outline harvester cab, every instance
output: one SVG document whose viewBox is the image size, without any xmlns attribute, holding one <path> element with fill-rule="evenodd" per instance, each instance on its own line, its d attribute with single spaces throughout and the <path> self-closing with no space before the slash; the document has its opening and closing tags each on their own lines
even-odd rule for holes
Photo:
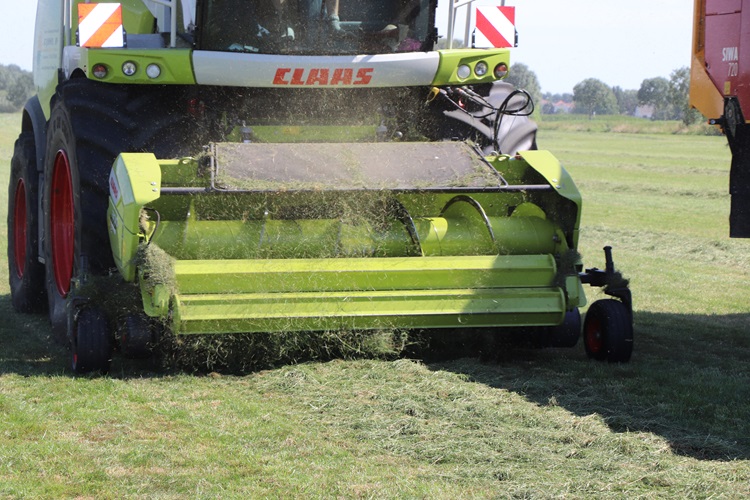
<svg viewBox="0 0 750 500">
<path fill-rule="evenodd" d="M 233 51 L 266 54 L 328 55 L 389 53 L 421 50 L 436 43 L 436 33 L 433 27 L 434 4 L 427 0 L 412 2 L 391 1 L 377 2 L 360 1 L 316 0 L 307 1 L 269 0 L 265 2 L 249 2 L 234 0 L 203 2 L 198 18 L 197 38 L 201 47 L 206 50 Z"/>
<path fill-rule="evenodd" d="M 580 308 L 586 304 L 583 283 L 601 287 L 612 297 L 592 304 L 583 326 L 586 351 L 594 359 L 628 362 L 632 349 L 632 314 L 629 289 L 614 269 L 609 251 L 605 270 L 584 270 L 577 252 L 582 199 L 572 179 L 550 152 L 537 150 L 530 95 L 502 82 L 510 67 L 509 49 L 436 49 L 435 0 L 264 0 L 125 0 L 118 2 L 39 0 L 34 75 L 38 94 L 27 103 L 11 169 L 8 248 L 13 304 L 18 311 L 48 310 L 54 333 L 70 342 L 75 372 L 106 371 L 116 346 L 127 356 L 149 355 L 161 331 L 179 336 L 348 329 L 473 329 L 524 328 L 550 346 L 574 346 L 581 335 Z"/>
</svg>

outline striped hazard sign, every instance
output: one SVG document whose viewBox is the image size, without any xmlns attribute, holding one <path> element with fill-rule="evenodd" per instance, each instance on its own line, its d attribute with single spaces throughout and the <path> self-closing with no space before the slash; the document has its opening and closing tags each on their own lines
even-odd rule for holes
<svg viewBox="0 0 750 500">
<path fill-rule="evenodd" d="M 117 3 L 79 3 L 78 8 L 78 38 L 80 47 L 124 47 L 124 35 L 121 4 Z"/>
<path fill-rule="evenodd" d="M 515 7 L 497 6 L 477 6 L 476 11 L 476 22 L 475 47 L 493 47 L 502 48 L 513 47 L 515 44 Z"/>
</svg>

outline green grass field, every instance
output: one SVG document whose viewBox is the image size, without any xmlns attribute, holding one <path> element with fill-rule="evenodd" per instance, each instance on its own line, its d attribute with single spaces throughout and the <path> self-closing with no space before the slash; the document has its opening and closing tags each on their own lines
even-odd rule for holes
<svg viewBox="0 0 750 500">
<path fill-rule="evenodd" d="M 723 137 L 667 133 L 665 129 L 616 134 L 611 124 L 596 130 L 545 121 L 539 134 L 539 147 L 551 150 L 568 167 L 584 196 L 581 248 L 586 266 L 603 266 L 602 245 L 613 245 L 615 262 L 631 281 L 635 307 L 635 349 L 631 363 L 619 366 L 588 362 L 581 344 L 573 350 L 507 350 L 492 361 L 465 359 L 439 362 L 363 360 L 301 363 L 239 376 L 213 374 L 205 376 L 153 371 L 147 366 L 116 361 L 109 378 L 73 378 L 68 370 L 66 352 L 50 340 L 46 318 L 12 313 L 4 261 L 0 275 L 0 498 L 256 498 L 260 497 L 429 498 L 744 498 L 750 495 L 750 240 L 730 240 L 727 235 L 729 153 Z M 9 161 L 21 116 L 0 114 L 0 184 L 7 185 Z M 0 210 L 5 220 L 7 190 L 1 189 Z M 4 223 L 0 246 L 7 246 Z"/>
</svg>

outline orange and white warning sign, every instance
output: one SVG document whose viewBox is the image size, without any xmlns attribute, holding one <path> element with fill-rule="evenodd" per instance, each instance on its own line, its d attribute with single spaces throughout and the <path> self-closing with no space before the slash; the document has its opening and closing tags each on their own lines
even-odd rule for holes
<svg viewBox="0 0 750 500">
<path fill-rule="evenodd" d="M 124 35 L 121 3 L 79 3 L 78 8 L 78 38 L 80 47 L 101 48 L 124 47 Z"/>
</svg>

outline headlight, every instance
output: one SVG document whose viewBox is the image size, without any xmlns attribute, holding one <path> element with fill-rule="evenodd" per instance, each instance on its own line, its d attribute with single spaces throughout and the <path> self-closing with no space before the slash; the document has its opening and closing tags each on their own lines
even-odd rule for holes
<svg viewBox="0 0 750 500">
<path fill-rule="evenodd" d="M 146 71 L 147 76 L 152 79 L 158 78 L 160 76 L 161 72 L 159 65 L 152 63 L 147 66 Z"/>
<path fill-rule="evenodd" d="M 127 76 L 132 76 L 136 73 L 137 69 L 137 67 L 135 63 L 131 61 L 128 61 L 122 64 L 122 72 Z"/>
<path fill-rule="evenodd" d="M 500 63 L 495 67 L 494 72 L 495 77 L 499 79 L 503 78 L 507 75 L 508 71 L 508 69 L 507 64 L 503 63 Z"/>
<path fill-rule="evenodd" d="M 479 61 L 475 66 L 474 70 L 475 74 L 479 77 L 482 77 L 486 75 L 488 70 L 488 66 L 487 65 L 484 61 Z"/>
<path fill-rule="evenodd" d="M 471 74 L 471 68 L 467 65 L 464 64 L 457 67 L 457 74 L 458 78 L 463 79 L 464 79 L 468 78 Z"/>
</svg>

